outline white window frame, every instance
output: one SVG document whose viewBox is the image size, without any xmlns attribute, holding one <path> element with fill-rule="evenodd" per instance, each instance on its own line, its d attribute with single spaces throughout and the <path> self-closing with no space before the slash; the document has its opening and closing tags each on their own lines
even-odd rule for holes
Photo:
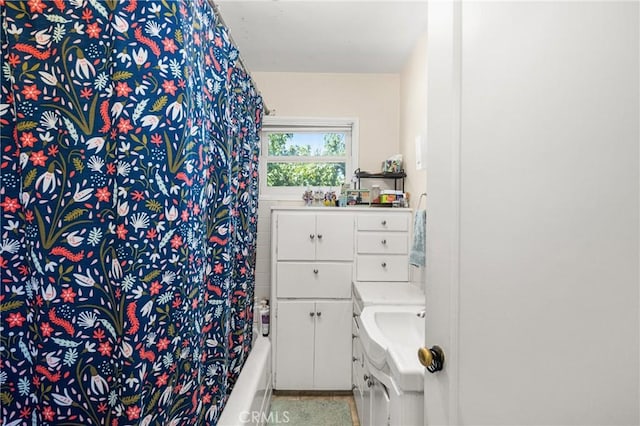
<svg viewBox="0 0 640 426">
<path fill-rule="evenodd" d="M 268 145 L 269 141 L 264 133 L 277 131 L 282 132 L 310 131 L 327 132 L 341 130 L 348 134 L 350 128 L 350 137 L 345 138 L 346 157 L 345 172 L 345 179 L 349 182 L 353 173 L 358 167 L 358 118 L 325 118 L 270 116 L 264 116 L 261 133 L 261 150 L 259 163 L 260 181 L 259 198 L 267 200 L 301 200 L 305 187 L 301 186 L 281 187 L 267 187 L 267 164 L 271 158 L 268 154 Z M 287 162 L 306 162 L 305 157 L 288 157 Z M 312 189 L 320 189 L 324 191 L 333 190 L 339 192 L 340 187 L 314 187 Z M 324 160 L 335 159 L 335 157 L 322 158 L 318 157 L 320 163 Z"/>
</svg>

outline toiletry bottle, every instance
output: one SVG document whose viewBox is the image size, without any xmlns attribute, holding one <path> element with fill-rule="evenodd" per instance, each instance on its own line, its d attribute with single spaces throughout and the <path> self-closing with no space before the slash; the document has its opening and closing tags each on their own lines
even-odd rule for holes
<svg viewBox="0 0 640 426">
<path fill-rule="evenodd" d="M 261 329 L 262 335 L 266 337 L 269 333 L 270 313 L 270 309 L 267 303 L 269 302 L 265 301 L 264 302 L 266 303 L 262 304 L 261 302 L 260 312 L 261 322 Z"/>
</svg>

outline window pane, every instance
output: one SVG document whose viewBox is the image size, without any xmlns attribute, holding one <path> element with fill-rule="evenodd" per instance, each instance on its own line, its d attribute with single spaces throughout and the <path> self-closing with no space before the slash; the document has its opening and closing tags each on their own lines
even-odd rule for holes
<svg viewBox="0 0 640 426">
<path fill-rule="evenodd" d="M 309 186 L 313 187 L 320 186 L 339 186 L 345 181 L 345 163 L 308 163 L 294 162 L 292 163 L 267 163 L 267 187 L 282 186 L 302 186 L 304 187 Z"/>
<path fill-rule="evenodd" d="M 345 133 L 328 133 L 318 132 L 310 133 L 306 132 L 292 133 L 279 133 L 268 133 L 269 146 L 268 149 L 268 155 L 273 156 L 346 156 Z"/>
</svg>

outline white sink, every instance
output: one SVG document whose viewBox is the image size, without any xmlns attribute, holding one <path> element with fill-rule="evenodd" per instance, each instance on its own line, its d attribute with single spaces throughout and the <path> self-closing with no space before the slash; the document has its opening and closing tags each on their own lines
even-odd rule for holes
<svg viewBox="0 0 640 426">
<path fill-rule="evenodd" d="M 374 305 L 365 307 L 362 311 L 360 317 L 362 328 L 360 337 L 367 357 L 372 366 L 381 370 L 388 366 L 392 377 L 403 391 L 423 391 L 424 367 L 418 362 L 417 351 L 423 345 L 424 337 L 424 319 L 416 315 L 425 308 L 417 305 L 389 306 Z"/>
</svg>

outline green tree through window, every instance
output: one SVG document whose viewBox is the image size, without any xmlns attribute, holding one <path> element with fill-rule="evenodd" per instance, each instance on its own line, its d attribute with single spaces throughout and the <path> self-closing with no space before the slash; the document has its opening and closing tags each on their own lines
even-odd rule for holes
<svg viewBox="0 0 640 426">
<path fill-rule="evenodd" d="M 267 161 L 267 186 L 339 186 L 344 182 L 346 174 L 346 165 L 344 160 L 335 158 L 344 157 L 346 152 L 345 135 L 340 133 L 322 133 L 323 143 L 305 143 L 305 139 L 302 134 L 286 133 L 269 133 L 268 155 L 272 161 Z"/>
</svg>

